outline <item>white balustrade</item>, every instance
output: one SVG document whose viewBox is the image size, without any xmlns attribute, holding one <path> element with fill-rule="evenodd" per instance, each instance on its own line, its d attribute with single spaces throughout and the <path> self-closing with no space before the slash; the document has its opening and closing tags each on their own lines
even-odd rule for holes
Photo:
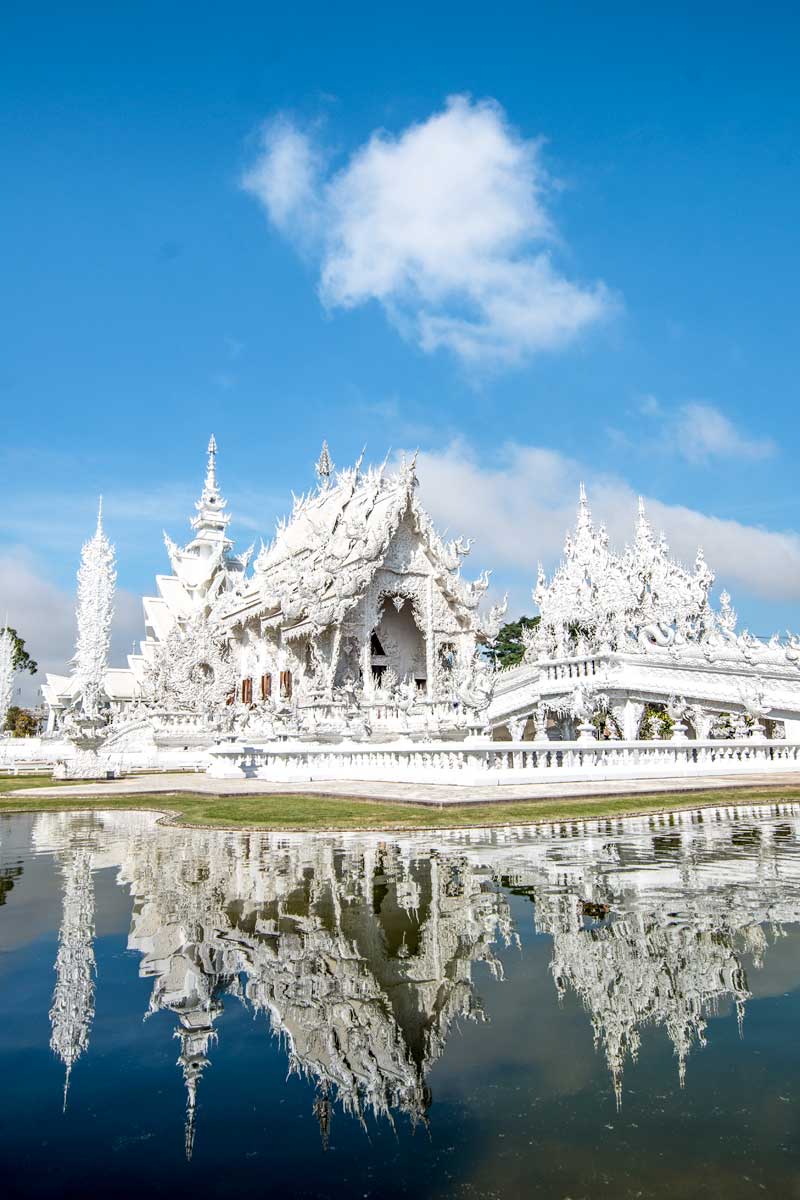
<svg viewBox="0 0 800 1200">
<path fill-rule="evenodd" d="M 219 778 L 257 778 L 273 782 L 360 780 L 464 784 L 513 784 L 551 780 L 590 781 L 785 772 L 800 771 L 800 743 L 785 740 L 711 741 L 559 742 L 512 742 L 476 744 L 455 743 L 267 744 L 221 743 L 209 749 L 209 775 Z"/>
</svg>

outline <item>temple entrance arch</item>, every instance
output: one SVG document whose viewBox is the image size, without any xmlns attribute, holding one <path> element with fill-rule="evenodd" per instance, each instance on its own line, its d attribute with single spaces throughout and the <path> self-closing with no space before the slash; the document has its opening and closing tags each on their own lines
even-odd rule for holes
<svg viewBox="0 0 800 1200">
<path fill-rule="evenodd" d="M 399 682 L 408 677 L 416 682 L 418 690 L 423 691 L 427 688 L 427 668 L 426 639 L 413 601 L 399 593 L 384 593 L 379 600 L 379 618 L 370 635 L 370 661 L 374 680 L 378 685 L 387 670 L 391 669 Z"/>
</svg>

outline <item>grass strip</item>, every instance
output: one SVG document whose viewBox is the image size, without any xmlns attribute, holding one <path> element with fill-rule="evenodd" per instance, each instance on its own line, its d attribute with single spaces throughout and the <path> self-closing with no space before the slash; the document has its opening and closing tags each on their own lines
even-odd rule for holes
<svg viewBox="0 0 800 1200">
<path fill-rule="evenodd" d="M 21 777 L 0 779 L 0 812 L 103 810 L 153 810 L 175 814 L 178 821 L 193 825 L 234 828 L 258 828 L 279 831 L 336 831 L 438 829 L 559 822 L 652 813 L 705 806 L 721 806 L 763 803 L 800 802 L 800 788 L 775 786 L 589 797 L 500 802 L 436 808 L 415 804 L 304 795 L 243 795 L 219 797 L 184 792 L 86 797 L 25 797 L 13 795 L 18 788 L 52 785 L 51 778 Z"/>
</svg>

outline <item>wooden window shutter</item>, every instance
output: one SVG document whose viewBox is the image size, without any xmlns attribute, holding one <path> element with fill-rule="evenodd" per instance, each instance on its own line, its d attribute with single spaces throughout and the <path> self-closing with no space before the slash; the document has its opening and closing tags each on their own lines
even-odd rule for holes
<svg viewBox="0 0 800 1200">
<path fill-rule="evenodd" d="M 290 671 L 280 671 L 280 688 L 281 696 L 287 699 L 290 699 L 292 694 L 292 676 Z"/>
<path fill-rule="evenodd" d="M 271 674 L 267 673 L 261 675 L 261 700 L 267 700 L 271 697 L 272 685 L 272 679 Z"/>
<path fill-rule="evenodd" d="M 248 705 L 252 704 L 253 686 L 253 682 L 252 678 L 246 678 L 242 680 L 242 700 L 243 704 Z"/>
</svg>

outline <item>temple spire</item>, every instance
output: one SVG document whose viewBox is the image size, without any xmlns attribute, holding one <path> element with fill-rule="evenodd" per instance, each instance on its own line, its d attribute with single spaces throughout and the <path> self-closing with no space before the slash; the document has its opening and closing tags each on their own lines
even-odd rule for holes
<svg viewBox="0 0 800 1200">
<path fill-rule="evenodd" d="M 635 547 L 640 555 L 650 556 L 653 552 L 655 541 L 654 533 L 646 514 L 645 499 L 640 495 L 638 499 L 638 516 L 635 534 Z M 644 565 L 641 560 L 639 566 Z"/>
<path fill-rule="evenodd" d="M 591 528 L 591 512 L 589 506 L 586 489 L 582 480 L 579 485 L 579 501 L 577 525 L 577 532 Z"/>
<path fill-rule="evenodd" d="M 79 696 L 84 712 L 94 716 L 103 695 L 109 648 L 116 578 L 115 552 L 102 527 L 102 504 L 101 500 L 96 532 L 83 546 L 77 580 L 77 637 L 73 661 L 79 689 Z"/>
<path fill-rule="evenodd" d="M 225 530 L 231 519 L 230 515 L 224 512 L 228 502 L 221 496 L 216 471 L 217 442 L 213 433 L 208 444 L 206 473 L 201 497 L 195 504 L 198 515 L 191 519 L 191 526 L 200 534 L 212 533 L 215 537 Z"/>
</svg>

